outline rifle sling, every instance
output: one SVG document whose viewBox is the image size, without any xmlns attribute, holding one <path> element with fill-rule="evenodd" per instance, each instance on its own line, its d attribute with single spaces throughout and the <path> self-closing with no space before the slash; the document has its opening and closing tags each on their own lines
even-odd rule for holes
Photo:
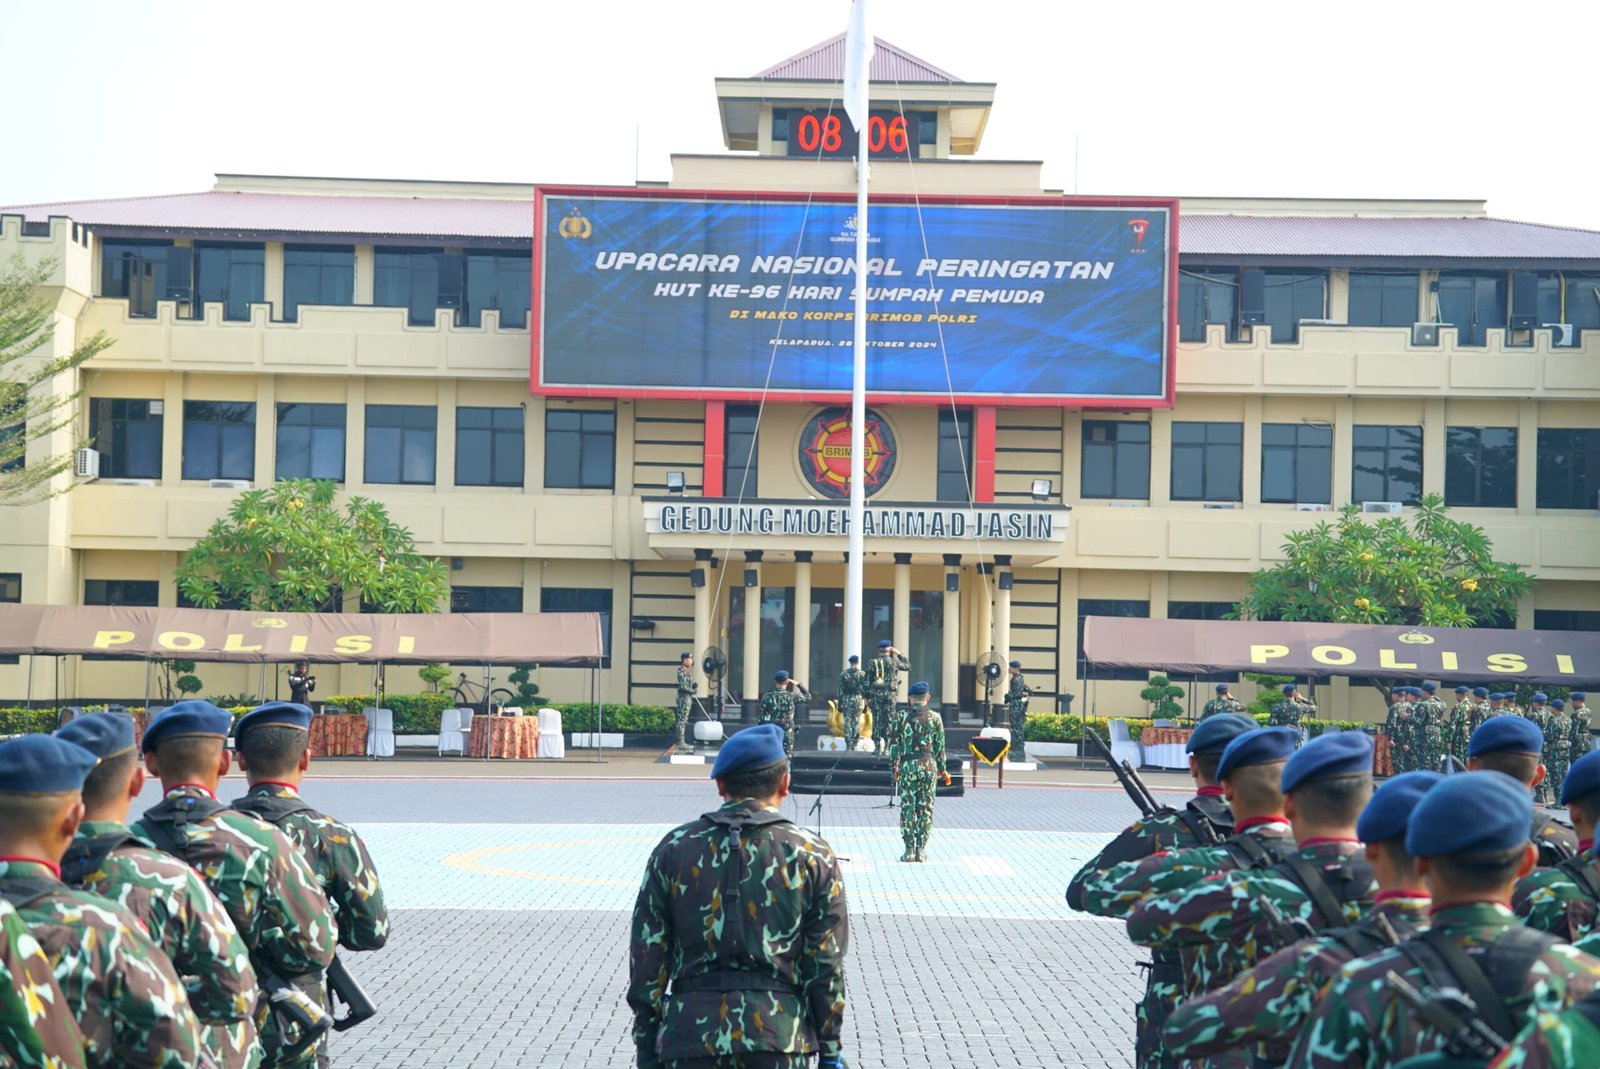
<svg viewBox="0 0 1600 1069">
<path fill-rule="evenodd" d="M 8 876 L 0 878 L 0 897 L 9 902 L 19 912 L 54 892 L 62 889 L 62 885 L 53 879 L 31 876 Z"/>
<path fill-rule="evenodd" d="M 1316 910 L 1321 913 L 1324 927 L 1340 924 L 1344 919 L 1343 903 L 1332 891 L 1322 873 L 1298 856 L 1290 855 L 1276 866 L 1292 878 L 1307 894 Z"/>
<path fill-rule="evenodd" d="M 73 842 L 61 861 L 62 880 L 70 885 L 80 885 L 91 874 L 99 870 L 112 851 L 124 845 L 142 847 L 146 845 L 130 832 L 121 831 L 91 838 L 80 837 Z"/>
<path fill-rule="evenodd" d="M 1584 894 L 1593 902 L 1600 906 L 1600 875 L 1593 864 L 1579 857 L 1565 860 L 1557 867 L 1570 878 L 1579 889 Z"/>
<path fill-rule="evenodd" d="M 1471 958 L 1453 938 L 1438 930 L 1426 932 L 1404 944 L 1403 951 L 1421 968 L 1434 988 L 1455 987 L 1468 995 L 1476 1005 L 1480 1019 L 1504 1041 L 1517 1034 L 1519 1027 L 1513 1024 L 1506 1003 L 1508 998 L 1520 993 L 1533 964 L 1546 948 L 1560 941 L 1553 936 L 1518 926 L 1507 929 L 1488 951 L 1494 958 L 1496 983 L 1492 983 L 1482 967 Z"/>
</svg>

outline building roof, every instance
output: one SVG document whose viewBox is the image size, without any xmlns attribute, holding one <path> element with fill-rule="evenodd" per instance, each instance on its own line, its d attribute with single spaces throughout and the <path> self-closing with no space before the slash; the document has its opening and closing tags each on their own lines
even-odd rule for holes
<svg viewBox="0 0 1600 1069">
<path fill-rule="evenodd" d="M 758 79 L 843 81 L 845 34 L 840 33 L 756 74 Z M 928 83 L 961 83 L 961 79 L 875 36 L 875 53 L 870 63 L 869 82 Z"/>
<path fill-rule="evenodd" d="M 1431 260 L 1600 260 L 1600 232 L 1483 217 L 1399 217 L 1259 216 L 1232 214 L 1180 214 L 1180 251 L 1185 255 L 1196 256 Z"/>
</svg>

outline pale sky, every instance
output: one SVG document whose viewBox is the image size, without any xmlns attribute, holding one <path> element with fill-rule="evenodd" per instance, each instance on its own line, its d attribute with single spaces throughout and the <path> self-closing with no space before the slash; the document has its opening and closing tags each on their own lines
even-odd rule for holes
<svg viewBox="0 0 1600 1069">
<path fill-rule="evenodd" d="M 712 78 L 751 74 L 845 29 L 848 0 L 594 0 L 527 3 L 286 0 L 273 4 L 84 1 L 6 5 L 7 153 L 0 170 L 0 205 L 199 190 L 219 172 L 612 184 L 668 178 L 670 152 L 722 152 Z M 1485 198 L 1493 215 L 1600 230 L 1600 94 L 1592 70 L 1600 3 L 1584 0 L 1507 4 L 1468 0 L 1079 3 L 1061 0 L 871 0 L 875 34 L 967 80 L 999 83 L 981 158 L 1045 160 L 1045 185 L 1086 194 Z"/>
</svg>

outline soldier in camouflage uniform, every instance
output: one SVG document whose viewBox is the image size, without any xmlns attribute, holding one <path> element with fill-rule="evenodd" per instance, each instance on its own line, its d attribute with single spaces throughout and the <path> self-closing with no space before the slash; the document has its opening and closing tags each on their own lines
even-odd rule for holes
<svg viewBox="0 0 1600 1069">
<path fill-rule="evenodd" d="M 761 697 L 758 717 L 762 723 L 774 723 L 783 731 L 786 753 L 792 755 L 796 736 L 796 708 L 798 700 L 810 697 L 809 692 L 796 681 L 792 680 L 787 670 L 780 670 L 774 674 L 774 687 Z"/>
<path fill-rule="evenodd" d="M 1282 686 L 1283 699 L 1273 705 L 1269 717 L 1269 726 L 1291 727 L 1298 733 L 1302 731 L 1302 720 L 1316 715 L 1317 709 L 1316 705 L 1303 697 L 1293 683 Z"/>
<path fill-rule="evenodd" d="M 246 945 L 264 996 L 255 1013 L 267 1066 L 302 1066 L 314 1063 L 314 1046 L 293 1060 L 286 1055 L 284 1027 L 279 1014 L 270 1012 L 269 996 L 284 984 L 306 993 L 312 1004 L 336 949 L 332 909 L 316 875 L 294 842 L 277 828 L 250 815 L 230 810 L 215 799 L 216 786 L 231 764 L 223 742 L 232 725 L 231 715 L 206 701 L 189 700 L 171 706 L 151 721 L 141 740 L 148 771 L 162 782 L 164 800 L 147 810 L 131 830 L 192 865 L 226 908 Z"/>
<path fill-rule="evenodd" d="M 1268 1055 L 1280 1060 L 1310 1014 L 1323 985 L 1347 962 L 1425 929 L 1430 899 L 1403 844 L 1409 815 L 1426 791 L 1443 778 L 1438 772 L 1419 771 L 1392 777 L 1374 793 L 1355 830 L 1378 882 L 1374 908 L 1356 924 L 1331 929 L 1282 949 L 1220 988 L 1184 1004 L 1169 1020 L 1164 1033 L 1168 1049 L 1180 1057 L 1195 1058 L 1263 1044 Z"/>
<path fill-rule="evenodd" d="M 1421 698 L 1416 707 L 1416 739 L 1420 751 L 1416 766 L 1418 770 L 1439 770 L 1445 751 L 1444 743 L 1447 712 L 1445 705 L 1436 695 L 1436 685 L 1430 682 L 1423 684 Z"/>
<path fill-rule="evenodd" d="M 1032 690 L 1027 686 L 1022 673 L 1020 661 L 1012 660 L 1009 664 L 1009 680 L 1005 697 L 1009 727 L 1011 734 L 1011 752 L 1013 759 L 1019 762 L 1026 760 L 1025 739 L 1029 698 Z"/>
<path fill-rule="evenodd" d="M 1460 685 L 1455 688 L 1455 702 L 1450 706 L 1445 718 L 1444 737 L 1444 749 L 1448 755 L 1464 763 L 1466 739 L 1471 735 L 1467 725 L 1472 717 L 1473 705 L 1470 695 L 1470 688 Z"/>
<path fill-rule="evenodd" d="M 1551 787 L 1548 757 L 1552 752 L 1553 746 L 1565 747 L 1565 739 L 1555 744 L 1553 739 L 1561 725 L 1553 725 L 1551 712 L 1547 705 L 1548 696 L 1541 691 L 1531 695 L 1530 706 L 1525 710 L 1515 710 L 1522 716 L 1539 727 L 1544 739 L 1544 748 L 1541 755 L 1545 757 L 1546 777 L 1536 784 L 1534 796 L 1536 804 L 1548 806 L 1553 803 L 1556 796 Z"/>
<path fill-rule="evenodd" d="M 272 701 L 257 707 L 239 719 L 235 729 L 239 764 L 250 785 L 249 793 L 231 803 L 234 809 L 251 814 L 279 828 L 293 840 L 315 872 L 322 889 L 335 912 L 339 944 L 349 951 L 372 951 L 384 947 L 389 931 L 389 921 L 378 874 L 363 840 L 351 827 L 310 807 L 300 798 L 299 789 L 310 762 L 309 730 L 313 712 L 304 705 Z M 320 1044 L 316 1062 L 323 1067 L 329 1064 L 326 1041 Z M 308 988 L 323 1004 L 329 1004 L 326 991 Z"/>
<path fill-rule="evenodd" d="M 1595 931 L 1600 907 L 1600 868 L 1593 847 L 1596 823 L 1600 818 L 1600 752 L 1581 757 L 1569 770 L 1559 802 L 1566 807 L 1578 842 L 1578 856 L 1552 867 L 1541 867 L 1519 880 L 1512 901 L 1512 909 L 1525 925 L 1574 943 Z"/>
<path fill-rule="evenodd" d="M 843 962 L 848 940 L 846 902 L 840 866 L 827 842 L 785 819 L 779 808 L 789 789 L 788 762 L 777 726 L 763 725 L 737 732 L 722 747 L 712 771 L 723 806 L 669 832 L 650 854 L 632 915 L 627 1003 L 633 1014 L 633 1036 L 639 1069 L 733 1069 L 745 1066 L 803 1069 L 812 1053 L 820 1054 L 818 1069 L 839 1069 L 846 992 Z"/>
<path fill-rule="evenodd" d="M 227 1069 L 246 1069 L 260 1064 L 262 1056 L 253 1015 L 260 994 L 244 943 L 223 905 L 190 866 L 135 837 L 125 824 L 130 806 L 144 784 L 131 717 L 95 712 L 79 716 L 57 731 L 57 737 L 84 747 L 100 759 L 82 787 L 86 815 L 62 863 L 63 881 L 113 900 L 141 921 L 167 954 L 188 989 L 190 1003 L 203 1028 L 203 1045 Z"/>
<path fill-rule="evenodd" d="M 1203 721 L 1212 716 L 1225 713 L 1244 714 L 1247 706 L 1231 695 L 1228 683 L 1217 683 L 1216 688 L 1216 697 L 1206 702 L 1199 719 Z"/>
<path fill-rule="evenodd" d="M 692 652 L 686 651 L 680 654 L 680 663 L 677 670 L 675 720 L 676 744 L 679 750 L 685 749 L 687 744 L 685 735 L 696 690 L 696 685 L 693 678 Z"/>
<path fill-rule="evenodd" d="M 164 952 L 152 942 L 140 922 L 110 900 L 65 886 L 58 877 L 60 860 L 71 843 L 82 814 L 80 787 L 97 758 L 77 745 L 44 735 L 26 735 L 0 744 L 0 858 L 0 894 L 9 901 L 47 954 L 66 1007 L 83 1036 L 85 1062 L 93 1069 L 136 1067 L 188 1069 L 201 1058 L 200 1030 L 185 989 Z"/>
<path fill-rule="evenodd" d="M 1592 991 L 1560 1013 L 1540 1012 L 1512 1042 L 1509 1048 L 1492 1063 L 1493 1069 L 1592 1069 L 1600 1064 L 1600 991 Z"/>
<path fill-rule="evenodd" d="M 873 726 L 878 738 L 879 753 L 887 753 L 887 744 L 896 737 L 896 706 L 900 674 L 909 671 L 910 664 L 907 658 L 894 648 L 890 639 L 877 642 L 878 655 L 869 662 L 867 672 L 867 694 L 873 717 Z"/>
<path fill-rule="evenodd" d="M 1129 826 L 1078 871 L 1067 887 L 1066 900 L 1070 909 L 1085 910 L 1084 885 L 1092 876 L 1121 862 L 1141 860 L 1161 851 L 1193 849 L 1217 837 L 1225 838 L 1233 832 L 1233 819 L 1216 778 L 1217 766 L 1228 741 L 1258 727 L 1252 718 L 1239 714 L 1216 714 L 1195 727 L 1186 744 L 1191 774 L 1199 792 L 1183 809 L 1162 809 Z M 1136 1040 L 1135 1065 L 1142 1069 L 1174 1069 L 1177 1060 L 1166 1050 L 1160 1032 L 1181 993 L 1186 967 L 1184 951 L 1154 950 L 1151 963 L 1140 963 L 1146 974 L 1146 991 L 1136 1008 Z"/>
<path fill-rule="evenodd" d="M 1535 851 L 1526 839 L 1532 806 L 1522 786 L 1506 776 L 1485 773 L 1447 777 L 1422 797 L 1409 822 L 1406 845 L 1435 901 L 1430 931 L 1345 966 L 1318 1005 L 1296 1043 L 1288 1064 L 1296 1069 L 1375 1069 L 1442 1048 L 1443 1036 L 1393 994 L 1386 977 L 1397 974 L 1419 990 L 1470 989 L 1476 979 L 1491 987 L 1496 1004 L 1478 1005 L 1479 1016 L 1505 1036 L 1527 1025 L 1540 1011 L 1561 1011 L 1600 984 L 1600 962 L 1549 936 L 1520 926 L 1507 906 L 1515 880 L 1533 869 Z"/>
<path fill-rule="evenodd" d="M 0 897 L 0 1064 L 12 1064 L 28 1069 L 85 1069 L 83 1038 L 54 977 L 48 956 L 8 900 Z"/>
<path fill-rule="evenodd" d="M 1524 717 L 1503 713 L 1484 722 L 1469 742 L 1468 771 L 1490 770 L 1502 772 L 1522 784 L 1532 796 L 1546 773 L 1541 762 L 1542 735 L 1536 726 Z M 1540 867 L 1552 867 L 1579 854 L 1579 841 L 1570 824 L 1566 824 L 1547 808 L 1535 806 L 1530 825 L 1530 839 L 1536 847 Z"/>
<path fill-rule="evenodd" d="M 950 779 L 945 769 L 945 738 L 941 717 L 928 708 L 929 686 L 926 682 L 914 682 L 909 687 L 910 708 L 900 722 L 900 734 L 895 746 L 898 765 L 898 788 L 900 795 L 900 825 L 905 850 L 901 862 L 926 862 L 926 846 L 932 828 L 935 793 L 938 781 Z"/>
<path fill-rule="evenodd" d="M 1389 691 L 1388 700 L 1389 704 L 1382 730 L 1389 742 L 1390 763 L 1392 772 L 1398 774 L 1409 770 L 1406 754 L 1406 734 L 1407 726 L 1401 715 L 1405 706 L 1405 687 L 1397 686 Z"/>
<path fill-rule="evenodd" d="M 837 699 L 843 722 L 846 751 L 854 752 L 860 740 L 861 718 L 867 690 L 866 676 L 859 666 L 860 656 L 852 654 L 848 660 L 848 665 L 838 678 Z"/>
<path fill-rule="evenodd" d="M 1594 740 L 1591 732 L 1592 724 L 1592 714 L 1586 702 L 1586 693 L 1574 690 L 1569 697 L 1569 710 L 1572 722 L 1570 763 L 1574 762 L 1594 749 Z"/>
</svg>

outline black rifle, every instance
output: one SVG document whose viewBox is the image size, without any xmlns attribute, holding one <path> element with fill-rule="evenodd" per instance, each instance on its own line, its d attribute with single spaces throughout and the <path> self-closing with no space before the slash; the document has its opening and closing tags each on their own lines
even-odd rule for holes
<svg viewBox="0 0 1600 1069">
<path fill-rule="evenodd" d="M 1103 759 L 1143 816 L 1178 814 L 1177 808 L 1158 804 L 1149 789 L 1129 762 L 1116 760 L 1108 744 L 1089 727 L 1083 726 L 1081 736 Z M 1186 822 L 1203 846 L 1221 845 L 1227 838 L 1206 813 L 1190 805 L 1184 814 Z"/>
<path fill-rule="evenodd" d="M 335 1022 L 325 1009 L 303 991 L 274 971 L 253 959 L 259 985 L 267 1000 L 270 1013 L 279 1018 L 280 1056 L 285 1061 L 290 1061 L 317 1043 Z M 291 1035 L 296 1037 L 293 1042 L 289 1041 Z"/>
<path fill-rule="evenodd" d="M 1386 985 L 1425 1023 L 1443 1037 L 1446 1052 L 1457 1057 L 1482 1059 L 1486 1062 L 1496 1059 L 1509 1044 L 1479 1017 L 1479 1009 L 1469 996 L 1455 988 L 1429 989 L 1425 995 L 1396 972 L 1385 977 Z"/>
<path fill-rule="evenodd" d="M 1289 920 L 1274 902 L 1266 898 L 1258 898 L 1257 902 L 1271 927 L 1275 943 L 1280 947 L 1286 947 L 1300 942 L 1317 934 L 1308 922 L 1300 919 Z"/>
<path fill-rule="evenodd" d="M 332 1004 L 336 1008 L 342 1005 L 346 1011 L 343 1016 L 336 1016 L 333 1023 L 334 1031 L 344 1031 L 356 1026 L 376 1015 L 376 1009 L 359 983 L 347 970 L 342 960 L 336 955 L 326 972 L 326 976 Z"/>
</svg>

